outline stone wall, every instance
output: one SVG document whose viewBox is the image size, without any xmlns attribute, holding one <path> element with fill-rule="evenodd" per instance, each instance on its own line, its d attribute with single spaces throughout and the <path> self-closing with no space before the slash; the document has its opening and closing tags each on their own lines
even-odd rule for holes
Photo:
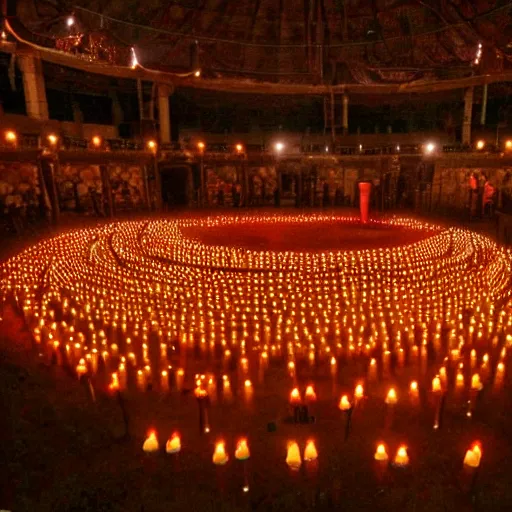
<svg viewBox="0 0 512 512">
<path fill-rule="evenodd" d="M 438 163 L 435 168 L 432 184 L 432 208 L 449 211 L 459 211 L 468 210 L 470 205 L 470 177 L 473 172 L 477 180 L 480 194 L 485 182 L 487 179 L 496 189 L 494 200 L 495 208 L 509 210 L 512 206 L 512 168 L 505 167 L 501 168 L 485 167 L 472 168 L 470 167 L 446 167 Z"/>
<path fill-rule="evenodd" d="M 107 210 L 108 200 L 103 185 L 101 174 L 102 170 L 100 165 L 85 163 L 61 163 L 55 175 L 61 210 L 82 212 L 99 215 L 104 215 Z M 111 164 L 106 167 L 106 173 L 110 180 L 114 210 L 129 210 L 141 208 L 146 205 L 145 188 L 142 165 L 118 164 Z"/>
<path fill-rule="evenodd" d="M 38 206 L 41 193 L 38 169 L 36 163 L 26 162 L 0 162 L 0 210 L 4 213 L 8 213 L 10 208 L 25 208 L 28 206 Z"/>
<path fill-rule="evenodd" d="M 140 208 L 146 205 L 145 186 L 143 172 L 143 167 L 140 165 L 127 165 L 113 164 L 108 166 L 108 174 L 110 178 L 114 207 L 119 210 L 128 210 Z"/>
</svg>

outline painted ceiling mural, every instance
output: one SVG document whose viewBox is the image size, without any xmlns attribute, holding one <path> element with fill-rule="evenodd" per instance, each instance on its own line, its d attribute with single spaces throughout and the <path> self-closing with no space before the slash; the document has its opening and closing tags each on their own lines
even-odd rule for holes
<svg viewBox="0 0 512 512">
<path fill-rule="evenodd" d="M 121 63 L 130 59 L 130 46 L 136 47 L 138 59 L 144 66 L 156 69 L 182 71 L 197 69 L 209 76 L 241 76 L 290 82 L 337 83 L 400 83 L 420 79 L 447 78 L 503 71 L 512 57 L 512 8 L 509 2 L 497 0 L 199 0 L 180 0 L 165 2 L 158 0 L 76 0 L 22 0 L 17 7 L 20 21 L 32 34 L 45 34 L 46 43 L 83 53 L 88 57 Z M 71 13 L 77 21 L 71 29 L 65 22 Z M 481 58 L 474 60 L 481 44 Z"/>
</svg>

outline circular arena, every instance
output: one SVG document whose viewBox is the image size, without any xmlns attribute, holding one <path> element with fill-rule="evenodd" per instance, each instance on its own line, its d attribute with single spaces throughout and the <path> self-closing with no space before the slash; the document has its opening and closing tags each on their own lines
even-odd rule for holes
<svg viewBox="0 0 512 512">
<path fill-rule="evenodd" d="M 125 221 L 71 231 L 43 241 L 9 259 L 1 266 L 1 291 L 5 302 L 22 317 L 40 359 L 56 371 L 76 375 L 104 417 L 118 415 L 115 432 L 137 440 L 126 453 L 116 455 L 128 468 L 149 462 L 131 452 L 150 447 L 158 436 L 184 444 L 182 466 L 173 470 L 173 493 L 190 478 L 212 483 L 211 489 L 234 497 L 234 506 L 244 506 L 237 489 L 251 490 L 250 503 L 267 510 L 276 492 L 289 505 L 336 506 L 340 494 L 358 507 L 366 491 L 353 468 L 360 468 L 377 487 L 390 478 L 393 483 L 379 505 L 392 507 L 398 492 L 409 492 L 433 471 L 441 486 L 460 463 L 457 454 L 477 436 L 499 448 L 494 432 L 496 398 L 507 396 L 505 366 L 512 341 L 511 290 L 512 254 L 484 236 L 462 228 L 448 228 L 409 218 L 392 217 L 362 225 L 357 217 L 325 214 L 281 215 L 250 215 L 188 216 L 174 219 Z M 394 468 L 408 466 L 410 456 L 416 458 L 413 481 L 411 472 L 384 475 L 372 466 L 374 449 L 381 440 L 391 459 L 399 446 L 408 452 L 406 465 L 395 459 Z M 222 443 L 232 449 L 241 437 L 250 442 L 252 466 L 217 469 Z M 293 471 L 292 440 L 309 447 L 304 459 L 306 470 L 290 480 L 284 458 Z M 167 458 L 151 462 L 150 475 L 167 470 Z M 448 502 L 459 507 L 460 496 L 452 491 Z M 193 503 L 210 499 L 199 493 Z M 480 423 L 466 424 L 474 415 Z M 313 469 L 308 461 L 322 461 Z M 343 475 L 343 484 L 331 475 Z"/>
</svg>

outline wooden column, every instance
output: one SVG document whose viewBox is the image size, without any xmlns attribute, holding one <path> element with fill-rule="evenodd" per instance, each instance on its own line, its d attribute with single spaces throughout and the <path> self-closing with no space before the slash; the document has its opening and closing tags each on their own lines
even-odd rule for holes
<svg viewBox="0 0 512 512">
<path fill-rule="evenodd" d="M 482 90 L 482 97 L 481 112 L 480 123 L 482 126 L 485 125 L 486 121 L 487 100 L 488 98 L 488 85 L 484 83 Z"/>
<path fill-rule="evenodd" d="M 473 99 L 474 91 L 473 87 L 469 87 L 465 90 L 464 97 L 464 112 L 462 132 L 462 144 L 469 145 L 471 144 L 471 127 L 472 115 Z"/>
<path fill-rule="evenodd" d="M 100 172 L 104 197 L 106 197 L 108 208 L 108 216 L 113 218 L 114 214 L 114 207 L 112 193 L 112 189 L 110 181 L 109 170 L 108 166 L 104 165 L 100 165 Z"/>
<path fill-rule="evenodd" d="M 171 128 L 170 113 L 169 100 L 170 90 L 168 86 L 160 84 L 158 87 L 158 101 L 159 117 L 160 139 L 160 144 L 169 144 L 171 141 Z"/>
<path fill-rule="evenodd" d="M 244 200 L 243 202 L 246 207 L 250 205 L 249 198 L 249 182 L 248 167 L 245 161 L 242 165 L 243 183 L 243 190 Z"/>
<path fill-rule="evenodd" d="M 347 135 L 348 133 L 348 107 L 349 101 L 347 93 L 343 94 L 342 103 L 342 127 L 343 135 Z"/>
<path fill-rule="evenodd" d="M 32 118 L 40 120 L 49 120 L 48 106 L 47 102 L 44 78 L 41 60 L 33 55 L 29 54 L 23 54 L 18 56 L 19 66 L 21 70 L 23 78 L 23 84 L 25 99 L 27 115 Z"/>
</svg>

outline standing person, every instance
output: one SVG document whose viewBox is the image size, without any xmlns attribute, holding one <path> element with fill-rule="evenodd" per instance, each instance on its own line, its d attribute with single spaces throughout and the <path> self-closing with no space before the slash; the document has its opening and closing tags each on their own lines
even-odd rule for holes
<svg viewBox="0 0 512 512">
<path fill-rule="evenodd" d="M 469 198 L 470 220 L 475 216 L 477 211 L 478 193 L 478 182 L 475 173 L 472 172 L 469 179 Z"/>
<path fill-rule="evenodd" d="M 494 201 L 495 187 L 491 184 L 487 178 L 486 178 L 484 186 L 482 204 L 482 216 L 486 215 L 487 213 L 491 214 Z"/>
</svg>

